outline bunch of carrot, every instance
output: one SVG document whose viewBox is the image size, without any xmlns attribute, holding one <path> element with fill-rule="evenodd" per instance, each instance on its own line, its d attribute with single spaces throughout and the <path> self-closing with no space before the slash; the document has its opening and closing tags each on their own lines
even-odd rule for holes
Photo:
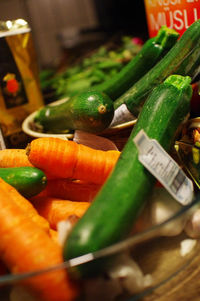
<svg viewBox="0 0 200 301">
<path fill-rule="evenodd" d="M 59 138 L 38 138 L 34 140 L 28 145 L 26 149 L 6 149 L 0 151 L 0 168 L 8 167 L 29 166 L 34 166 L 41 169 L 46 173 L 48 180 L 46 188 L 38 195 L 28 200 L 22 196 L 12 187 L 0 178 L 0 215 L 1 223 L 0 234 L 1 238 L 0 243 L 0 258 L 3 264 L 12 273 L 23 273 L 46 268 L 63 262 L 62 255 L 62 247 L 58 241 L 57 225 L 59 221 L 75 218 L 74 222 L 83 215 L 107 178 L 114 167 L 120 155 L 119 151 L 106 151 L 96 150 L 72 141 L 63 140 Z M 30 278 L 24 283 L 35 293 L 39 300 L 46 301 L 57 300 L 62 301 L 69 300 L 73 300 L 78 293 L 78 288 L 73 285 L 70 281 L 65 270 L 57 270 L 57 271 L 45 273 L 39 276 Z M 16 245 L 15 252 L 8 246 Z"/>
<path fill-rule="evenodd" d="M 47 230 L 50 230 L 50 226 L 48 229 L 44 228 L 41 222 L 43 219 L 34 209 L 29 201 L 25 199 L 14 189 L 10 189 L 10 185 L 0 179 L 0 218 L 1 222 L 0 233 L 0 257 L 2 261 L 11 272 L 15 274 L 35 271 L 47 268 L 51 265 L 57 265 L 63 263 L 62 254 L 62 249 L 60 245 L 53 240 Z M 69 301 L 73 300 L 77 294 L 78 290 L 70 281 L 68 276 L 66 270 L 61 269 L 41 274 L 38 276 L 28 278 L 22 281 L 38 299 L 36 300 L 49 301 L 55 301 L 59 300 L 64 301 Z"/>
</svg>

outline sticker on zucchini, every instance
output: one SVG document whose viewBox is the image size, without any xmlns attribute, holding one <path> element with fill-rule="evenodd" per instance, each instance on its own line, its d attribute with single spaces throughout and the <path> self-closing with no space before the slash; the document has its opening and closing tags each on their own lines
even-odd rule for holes
<svg viewBox="0 0 200 301">
<path fill-rule="evenodd" d="M 194 193 L 193 182 L 190 180 L 179 166 L 155 139 L 150 139 L 145 132 L 141 130 L 134 139 L 134 143 L 135 143 L 139 153 L 138 159 L 148 170 L 168 191 L 177 201 L 183 205 L 187 205 L 191 203 L 193 199 Z"/>
<path fill-rule="evenodd" d="M 111 127 L 128 122 L 133 120 L 136 119 L 129 110 L 128 110 L 126 105 L 124 104 L 123 104 L 115 110 L 113 119 L 110 125 L 110 127 Z"/>
</svg>

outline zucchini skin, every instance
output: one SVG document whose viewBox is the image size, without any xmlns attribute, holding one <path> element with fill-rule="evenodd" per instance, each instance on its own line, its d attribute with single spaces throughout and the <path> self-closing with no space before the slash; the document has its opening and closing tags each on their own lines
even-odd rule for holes
<svg viewBox="0 0 200 301">
<path fill-rule="evenodd" d="M 157 35 L 157 36 L 147 40 L 138 54 L 118 73 L 111 79 L 98 86 L 95 86 L 95 89 L 102 91 L 114 100 L 122 94 L 128 89 L 159 61 L 169 50 L 175 43 L 180 35 L 176 31 L 165 26 L 162 26 Z"/>
<path fill-rule="evenodd" d="M 138 160 L 138 151 L 133 139 L 142 128 L 149 137 L 157 140 L 166 151 L 169 151 L 175 139 L 175 133 L 188 114 L 190 109 L 190 100 L 192 95 L 191 78 L 173 75 L 169 78 L 167 78 L 165 82 L 157 86 L 152 92 L 145 103 L 136 123 L 113 171 L 89 208 L 82 218 L 79 220 L 72 230 L 64 246 L 64 259 L 70 259 L 75 257 L 102 249 L 119 241 L 129 234 L 136 219 L 140 213 L 148 197 L 152 190 L 156 180 L 153 176 Z M 90 267 L 84 265 L 77 267 L 77 271 L 82 275 L 93 272 L 92 262 Z"/>
<path fill-rule="evenodd" d="M 34 122 L 36 126 L 42 127 L 45 132 L 58 133 L 62 133 L 67 132 L 70 130 L 81 130 L 89 132 L 96 133 L 100 132 L 107 128 L 113 119 L 114 111 L 113 101 L 105 94 L 101 92 L 97 91 L 86 91 L 76 95 L 65 102 L 61 104 L 52 106 L 46 106 L 39 110 L 34 119 Z"/>
<path fill-rule="evenodd" d="M 43 171 L 37 168 L 33 167 L 14 167 L 12 168 L 0 168 L 0 177 L 6 182 L 15 188 L 21 194 L 25 197 L 28 198 L 38 194 L 39 193 L 45 188 L 47 181 L 46 175 L 45 175 Z"/>
<path fill-rule="evenodd" d="M 188 28 L 177 42 L 162 59 L 128 90 L 122 95 L 114 101 L 114 106 L 115 110 L 119 105 L 117 104 L 125 103 L 128 109 L 133 115 L 137 116 L 142 106 L 148 95 L 154 87 L 165 80 L 169 75 L 173 74 L 177 74 L 185 76 L 189 75 L 189 76 L 193 77 L 196 71 L 199 66 L 200 60 L 200 20 L 197 20 Z"/>
</svg>

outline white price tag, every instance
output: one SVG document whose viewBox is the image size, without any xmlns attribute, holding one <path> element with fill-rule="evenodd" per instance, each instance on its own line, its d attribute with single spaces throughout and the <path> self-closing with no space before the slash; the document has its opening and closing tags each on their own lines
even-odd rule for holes
<svg viewBox="0 0 200 301">
<path fill-rule="evenodd" d="M 162 184 L 177 201 L 183 205 L 187 205 L 191 203 L 193 199 L 194 192 L 193 183 L 186 175 L 176 162 L 169 155 L 161 146 L 155 139 L 150 139 L 142 129 L 136 136 L 134 140 L 139 152 L 139 161 L 147 168 L 149 172 L 156 177 L 158 181 Z"/>
<path fill-rule="evenodd" d="M 113 119 L 110 125 L 110 127 L 130 121 L 134 120 L 135 118 L 130 112 L 127 108 L 125 104 L 120 105 L 116 110 L 115 110 Z"/>
</svg>

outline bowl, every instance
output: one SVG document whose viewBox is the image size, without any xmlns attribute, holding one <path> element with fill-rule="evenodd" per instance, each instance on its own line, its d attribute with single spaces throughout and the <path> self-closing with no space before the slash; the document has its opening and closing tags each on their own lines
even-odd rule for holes
<svg viewBox="0 0 200 301">
<path fill-rule="evenodd" d="M 45 273 L 53 273 L 59 270 L 65 270 L 68 274 L 73 276 L 78 266 L 92 267 L 99 266 L 99 262 L 102 269 L 97 269 L 94 275 L 77 280 L 80 285 L 80 296 L 75 300 L 88 301 L 110 301 L 119 300 L 124 301 L 139 300 L 140 298 L 150 294 L 165 283 L 169 281 L 189 267 L 192 262 L 200 251 L 199 239 L 188 239 L 188 235 L 184 231 L 180 231 L 174 235 L 171 231 L 178 224 L 190 216 L 196 211 L 200 204 L 200 196 L 198 196 L 191 204 L 183 207 L 179 207 L 168 217 L 158 224 L 141 226 L 141 220 L 133 229 L 133 233 L 125 239 L 104 249 L 75 258 L 56 266 L 49 265 L 48 269 L 13 275 L 7 274 L 0 276 L 0 301 L 40 301 L 40 299 L 34 297 L 34 292 L 28 290 L 24 283 L 28 281 L 33 281 Z M 181 245 L 189 241 L 194 243 L 192 248 L 181 248 Z M 66 301 L 60 299 L 57 301 Z"/>
<path fill-rule="evenodd" d="M 78 278 L 78 282 L 80 285 L 80 294 L 76 301 L 131 301 L 143 299 L 172 280 L 189 268 L 200 252 L 200 246 L 199 241 L 200 233 L 196 236 L 192 236 L 187 226 L 191 220 L 191 217 L 198 211 L 200 204 L 200 197 L 198 193 L 199 186 L 195 186 L 195 198 L 192 203 L 186 206 L 178 206 L 163 187 L 155 187 L 154 192 L 143 211 L 140 217 L 134 226 L 131 234 L 125 239 L 104 249 L 75 258 L 56 266 L 49 266 L 47 270 L 33 271 L 31 273 L 16 275 L 7 274 L 0 277 L 0 300 L 3 301 L 43 301 L 34 298 L 34 292 L 29 292 L 23 281 L 32 281 L 43 274 L 48 273 L 52 273 L 58 270 L 65 270 L 71 277 L 77 281 L 77 271 L 81 267 L 95 271 L 91 276 Z M 118 126 L 112 129 L 107 129 L 103 135 L 114 138 L 114 136 L 121 137 L 121 133 L 125 130 L 130 132 L 136 121 L 134 120 L 126 124 Z M 38 135 L 30 132 L 29 125 L 33 120 L 35 111 L 25 121 L 23 128 L 29 131 L 28 134 L 34 137 L 41 137 L 39 132 Z M 159 212 L 164 209 L 164 214 L 162 219 L 156 220 L 155 209 Z M 172 204 L 166 215 L 165 204 L 169 205 Z M 66 135 L 59 135 L 59 137 L 72 139 Z M 66 301 L 58 299 L 54 301 Z M 124 140 L 128 139 L 125 135 Z M 177 153 L 179 155 L 180 147 Z"/>
<path fill-rule="evenodd" d="M 101 136 L 108 138 L 114 142 L 117 146 L 119 150 L 121 150 L 126 142 L 131 131 L 137 120 L 138 119 L 134 119 L 134 120 L 105 129 L 102 133 L 98 134 Z M 32 138 L 49 137 L 59 137 L 65 139 L 73 139 L 74 135 L 74 131 L 70 131 L 69 133 L 63 134 L 58 134 L 44 133 L 36 131 L 33 127 L 34 118 L 38 111 L 38 110 L 29 115 L 23 122 L 22 125 L 22 129 L 25 134 Z M 52 104 L 49 105 L 57 105 L 67 100 L 67 98 L 50 103 Z"/>
<path fill-rule="evenodd" d="M 31 126 L 33 123 L 34 119 L 36 115 L 39 110 L 37 110 L 28 115 L 25 119 L 22 124 L 22 129 L 24 132 L 24 133 L 33 138 L 48 137 L 59 137 L 65 139 L 72 139 L 73 137 L 73 133 L 62 134 L 58 134 L 44 133 L 37 131 Z M 68 100 L 68 98 L 64 98 L 59 100 L 58 100 L 51 103 L 50 105 L 53 106 L 61 104 L 66 101 Z"/>
</svg>

